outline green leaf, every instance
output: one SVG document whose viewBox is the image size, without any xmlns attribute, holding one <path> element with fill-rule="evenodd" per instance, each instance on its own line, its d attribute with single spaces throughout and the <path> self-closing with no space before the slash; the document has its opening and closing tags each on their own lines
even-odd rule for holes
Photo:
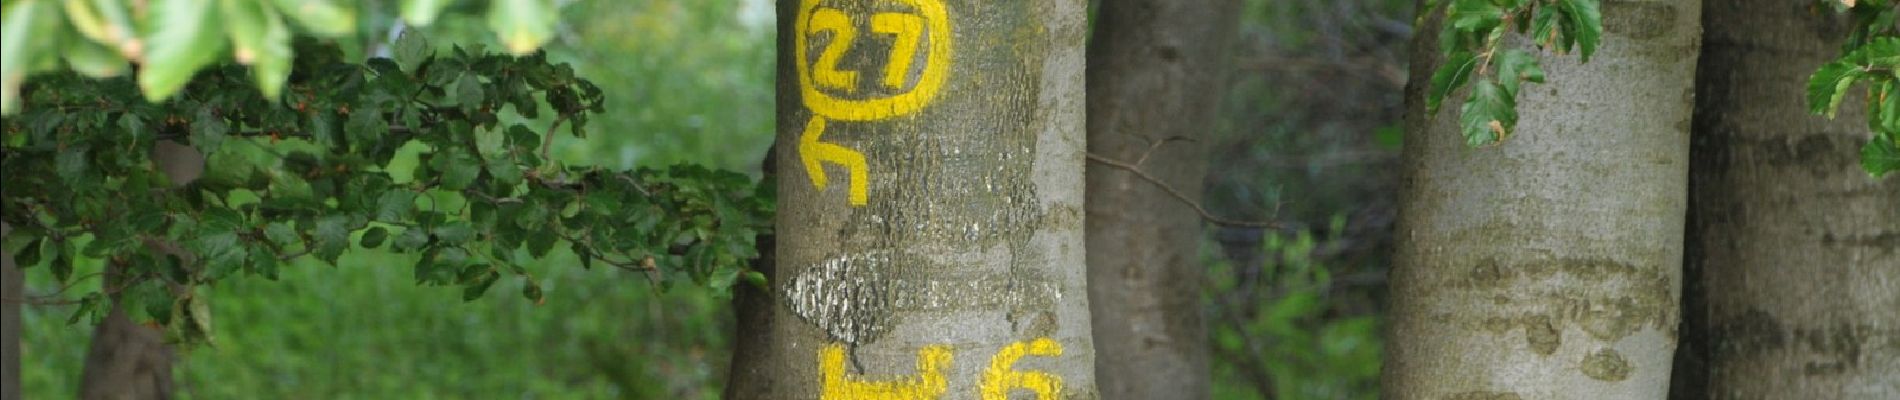
<svg viewBox="0 0 1900 400">
<path fill-rule="evenodd" d="M 1436 71 L 1431 78 L 1431 83 L 1427 95 L 1427 112 L 1435 114 L 1444 99 L 1467 83 L 1477 65 L 1477 60 L 1474 54 L 1468 51 L 1457 50 L 1453 52 Z"/>
<path fill-rule="evenodd" d="M 152 30 L 144 39 L 147 52 L 138 75 L 138 83 L 148 101 L 160 102 L 183 88 L 199 69 L 214 62 L 225 50 L 227 40 L 218 29 L 222 24 L 219 9 L 212 0 L 151 0 Z"/>
<path fill-rule="evenodd" d="M 55 168 L 56 174 L 64 184 L 76 186 L 83 185 L 90 165 L 88 158 L 89 149 L 84 147 L 73 147 L 59 152 L 55 157 Z"/>
<path fill-rule="evenodd" d="M 769 289 L 767 279 L 760 271 L 747 270 L 741 275 L 745 281 L 758 289 L 765 290 Z"/>
<path fill-rule="evenodd" d="M 275 0 L 274 2 L 283 13 L 289 16 L 300 26 L 319 36 L 336 37 L 356 33 L 356 20 L 355 11 L 348 5 L 353 2 L 330 0 Z"/>
<path fill-rule="evenodd" d="M 401 222 L 407 220 L 407 215 L 414 206 L 417 193 L 406 190 L 388 190 L 379 196 L 376 204 L 375 219 L 379 221 L 390 222 Z"/>
<path fill-rule="evenodd" d="M 1856 80 L 1864 75 L 1864 71 L 1849 62 L 1835 61 L 1824 65 L 1810 76 L 1807 91 L 1808 105 L 1813 114 L 1826 115 L 1829 119 L 1834 117 L 1849 88 Z"/>
<path fill-rule="evenodd" d="M 514 55 L 525 55 L 534 51 L 552 38 L 557 16 L 553 2 L 548 0 L 493 0 L 488 15 L 489 27 L 496 32 L 505 49 Z"/>
<path fill-rule="evenodd" d="M 373 107 L 366 107 L 359 109 L 353 110 L 345 123 L 345 135 L 349 140 L 354 148 L 361 149 L 371 149 L 376 148 L 378 143 L 389 134 L 389 125 L 381 110 Z"/>
<path fill-rule="evenodd" d="M 1900 170 L 1900 141 L 1894 140 L 1894 136 L 1900 136 L 1895 134 L 1888 134 L 1884 135 L 1877 135 L 1864 146 L 1861 152 L 1863 168 L 1874 178 L 1879 178 L 1894 171 Z"/>
<path fill-rule="evenodd" d="M 1601 13 L 1598 0 L 1558 0 L 1560 7 L 1564 14 L 1565 21 L 1568 26 L 1566 30 L 1569 35 L 1581 48 L 1581 61 L 1587 62 L 1598 47 L 1603 30 Z M 1566 45 L 1565 50 L 1570 46 Z"/>
<path fill-rule="evenodd" d="M 440 151 L 431 158 L 433 168 L 439 174 L 441 188 L 446 190 L 459 191 L 468 187 L 478 178 L 482 170 L 482 164 L 466 151 L 452 147 Z"/>
<path fill-rule="evenodd" d="M 348 225 L 349 218 L 345 216 L 334 215 L 318 219 L 313 233 L 314 245 L 314 254 L 320 259 L 334 265 L 342 253 L 348 249 L 350 244 L 350 229 Z"/>
<path fill-rule="evenodd" d="M 539 285 L 531 278 L 524 279 L 524 285 L 522 291 L 523 297 L 538 304 L 542 303 L 544 300 L 543 293 Z"/>
<path fill-rule="evenodd" d="M 464 287 L 463 296 L 463 301 L 472 301 L 479 298 L 500 278 L 500 273 L 490 270 Z"/>
<path fill-rule="evenodd" d="M 130 63 L 117 52 L 95 42 L 84 40 L 67 40 L 63 56 L 67 63 L 74 71 L 86 76 L 94 78 L 107 78 L 119 76 L 130 70 Z"/>
<path fill-rule="evenodd" d="M 24 269 L 38 265 L 41 260 L 46 248 L 52 240 L 50 238 L 33 238 L 17 252 L 13 255 L 17 268 Z"/>
<path fill-rule="evenodd" d="M 402 234 L 398 236 L 393 244 L 395 249 L 404 251 L 418 249 L 428 245 L 430 238 L 424 229 L 418 228 L 407 228 Z"/>
<path fill-rule="evenodd" d="M 64 9 L 68 22 L 81 34 L 95 43 L 109 47 L 116 54 L 121 54 L 121 59 L 130 56 L 119 49 L 134 37 L 135 30 L 129 17 L 123 0 L 66 0 Z"/>
<path fill-rule="evenodd" d="M 472 74 L 466 74 L 461 77 L 456 84 L 456 100 L 465 113 L 473 113 L 474 110 L 478 109 L 485 98 L 484 89 L 478 79 Z"/>
<path fill-rule="evenodd" d="M 1476 83 L 1472 92 L 1460 111 L 1461 131 L 1467 140 L 1467 144 L 1474 147 L 1489 144 L 1500 140 L 1509 135 L 1515 125 L 1516 119 L 1514 98 L 1498 83 L 1487 80 L 1482 80 Z"/>
<path fill-rule="evenodd" d="M 401 6 L 401 17 L 407 23 L 416 27 L 425 27 L 431 24 L 445 7 L 451 4 L 454 0 L 404 0 Z"/>
<path fill-rule="evenodd" d="M 1534 56 L 1527 52 L 1514 49 L 1503 49 L 1495 61 L 1501 85 L 1510 97 L 1515 97 L 1519 90 L 1521 81 L 1540 83 L 1545 81 L 1545 73 Z"/>
<path fill-rule="evenodd" d="M 1506 10 L 1490 0 L 1454 0 L 1448 13 L 1448 21 L 1451 26 L 1461 31 L 1477 33 L 1481 35 L 1498 26 Z"/>
<path fill-rule="evenodd" d="M 201 155 L 209 156 L 217 152 L 228 135 L 229 127 L 225 120 L 212 113 L 212 109 L 207 107 L 200 109 L 191 126 L 191 143 Z"/>
<path fill-rule="evenodd" d="M 281 247 L 286 247 L 301 242 L 302 239 L 299 233 L 292 227 L 290 223 L 280 221 L 268 223 L 264 229 L 264 233 L 267 239 Z"/>
<path fill-rule="evenodd" d="M 11 115 L 20 109 L 19 88 L 27 76 L 38 69 L 40 65 L 58 55 L 60 31 L 63 21 L 58 10 L 52 0 L 22 0 L 6 2 L 0 16 L 0 113 Z"/>
<path fill-rule="evenodd" d="M 412 29 L 405 29 L 393 45 L 393 52 L 394 60 L 401 66 L 402 70 L 413 74 L 417 71 L 419 66 L 431 56 L 433 52 L 425 37 L 417 31 Z"/>
<path fill-rule="evenodd" d="M 272 4 L 257 0 L 220 0 L 228 34 L 234 47 L 234 56 L 239 63 L 251 66 L 254 82 L 267 98 L 276 99 L 291 70 L 292 50 L 290 45 L 292 37 L 289 27 Z"/>
<path fill-rule="evenodd" d="M 76 250 L 70 240 L 57 243 L 57 250 L 49 266 L 52 274 L 58 282 L 63 283 L 68 282 L 75 268 L 76 258 Z"/>
<path fill-rule="evenodd" d="M 365 231 L 360 241 L 360 245 L 365 248 L 376 248 L 382 246 L 388 237 L 387 229 L 380 227 L 372 227 Z"/>
<path fill-rule="evenodd" d="M 470 221 L 458 220 L 445 223 L 432 229 L 432 234 L 443 243 L 449 245 L 459 245 L 468 242 L 473 239 L 475 231 Z"/>
</svg>

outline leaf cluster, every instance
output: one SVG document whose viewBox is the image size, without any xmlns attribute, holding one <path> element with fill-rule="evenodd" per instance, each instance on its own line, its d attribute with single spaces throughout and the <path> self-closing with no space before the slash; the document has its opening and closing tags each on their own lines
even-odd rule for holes
<svg viewBox="0 0 1900 400">
<path fill-rule="evenodd" d="M 1853 25 L 1840 57 L 1820 67 L 1809 77 L 1807 96 L 1811 112 L 1833 118 L 1852 87 L 1860 83 L 1867 83 L 1867 119 L 1873 136 L 1861 151 L 1863 170 L 1877 178 L 1900 169 L 1900 17 L 1900 5 L 1893 0 L 1823 0 L 1851 17 Z"/>
<path fill-rule="evenodd" d="M 209 331 L 179 315 L 194 308 L 193 288 L 241 275 L 274 279 L 297 258 L 312 258 L 334 266 L 344 253 L 373 249 L 416 255 L 413 277 L 418 284 L 462 286 L 465 300 L 477 298 L 503 277 L 521 278 L 525 297 L 538 301 L 543 296 L 529 268 L 562 246 L 579 256 L 583 268 L 599 264 L 638 272 L 662 287 L 684 278 L 722 292 L 741 279 L 760 284 L 764 277 L 746 265 L 756 254 L 753 237 L 770 229 L 773 188 L 736 173 L 691 166 L 623 171 L 564 165 L 548 157 L 546 146 L 555 134 L 585 135 L 588 116 L 605 111 L 603 93 L 565 64 L 551 64 L 539 53 L 520 58 L 458 47 L 440 55 L 418 35 L 404 35 L 395 46 L 395 57 L 345 63 L 336 47 L 303 40 L 281 97 L 268 97 L 249 87 L 255 69 L 229 64 L 199 72 L 172 100 L 154 104 L 138 96 L 141 87 L 130 78 L 95 79 L 73 73 L 52 74 L 23 86 L 21 114 L 5 119 L 0 151 L 0 204 L 20 266 L 46 263 L 55 279 L 68 282 L 77 259 L 100 259 L 122 272 L 116 281 L 81 297 L 80 315 L 103 315 L 110 298 L 134 296 L 159 323 Z M 176 182 L 163 171 L 183 166 L 204 169 L 197 179 Z M 503 121 L 543 117 L 553 119 L 545 131 Z M 421 152 L 414 162 L 398 162 L 402 151 Z M 180 148 L 203 157 L 179 161 Z"/>
<path fill-rule="evenodd" d="M 1517 124 L 1516 99 L 1523 82 L 1543 83 L 1546 75 L 1532 53 L 1507 45 L 1505 35 L 1511 31 L 1526 36 L 1541 49 L 1553 49 L 1561 54 L 1577 49 L 1583 62 L 1587 62 L 1600 44 L 1603 29 L 1598 0 L 1450 0 L 1445 6 L 1439 48 L 1444 60 L 1431 78 L 1426 100 L 1428 112 L 1435 113 L 1446 97 L 1468 85 L 1473 87 L 1459 110 L 1460 130 L 1469 146 L 1492 144 L 1509 137 Z M 1425 9 L 1436 9 L 1434 3 Z"/>
<path fill-rule="evenodd" d="M 230 60 L 250 67 L 252 80 L 266 97 L 277 97 L 293 67 L 293 38 L 300 36 L 334 39 L 359 35 L 359 15 L 398 15 L 411 27 L 433 24 L 443 12 L 456 9 L 482 14 L 511 54 L 524 55 L 535 50 L 553 36 L 556 15 L 554 2 L 545 0 L 406 0 L 365 4 L 349 0 L 6 0 L 3 10 L 4 62 L 0 64 L 0 108 L 10 115 L 19 108 L 18 88 L 32 74 L 69 68 L 91 77 L 114 77 L 130 72 L 132 64 L 137 63 L 139 91 L 151 101 L 161 101 L 179 92 L 199 70 Z"/>
</svg>

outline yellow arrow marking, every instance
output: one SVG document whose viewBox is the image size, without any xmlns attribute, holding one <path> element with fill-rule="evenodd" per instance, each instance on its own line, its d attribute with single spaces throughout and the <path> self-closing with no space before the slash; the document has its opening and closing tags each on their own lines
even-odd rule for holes
<svg viewBox="0 0 1900 400">
<path fill-rule="evenodd" d="M 806 127 L 800 138 L 798 150 L 802 162 L 814 186 L 823 191 L 827 186 L 828 180 L 821 163 L 828 162 L 843 165 L 846 169 L 850 178 L 849 201 L 852 206 L 865 206 L 868 201 L 868 166 L 865 156 L 860 152 L 835 144 L 820 142 L 820 137 L 824 133 L 826 122 L 824 117 L 814 116 Z"/>
</svg>

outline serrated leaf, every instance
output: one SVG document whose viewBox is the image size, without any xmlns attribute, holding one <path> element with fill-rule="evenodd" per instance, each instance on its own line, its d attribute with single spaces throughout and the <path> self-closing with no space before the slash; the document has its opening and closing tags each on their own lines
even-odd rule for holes
<svg viewBox="0 0 1900 400">
<path fill-rule="evenodd" d="M 1894 133 L 1884 135 L 1877 135 L 1864 146 L 1861 152 L 1863 169 L 1872 177 L 1879 178 L 1889 173 L 1900 170 L 1900 142 L 1893 140 Z"/>
<path fill-rule="evenodd" d="M 1445 98 L 1465 85 L 1477 66 L 1477 61 L 1474 54 L 1468 51 L 1459 50 L 1451 53 L 1432 76 L 1427 95 L 1427 107 L 1428 113 L 1435 113 Z"/>
<path fill-rule="evenodd" d="M 318 219 L 313 230 L 313 253 L 320 259 L 334 265 L 342 253 L 350 247 L 350 229 L 348 225 L 349 218 L 345 216 L 334 215 Z"/>
<path fill-rule="evenodd" d="M 291 42 L 292 36 L 289 27 L 272 3 L 255 0 L 221 0 L 223 14 L 236 59 L 240 63 L 251 67 L 254 82 L 267 98 L 276 99 L 290 73 L 292 56 Z"/>
<path fill-rule="evenodd" d="M 1557 0 L 1564 15 L 1569 37 L 1566 42 L 1573 40 L 1580 48 L 1581 62 L 1588 62 L 1600 43 L 1603 30 L 1601 13 L 1598 0 Z M 1568 43 L 1564 47 L 1568 49 Z"/>
<path fill-rule="evenodd" d="M 355 10 L 349 6 L 351 2 L 332 0 L 274 0 L 279 9 L 303 28 L 319 36 L 336 37 L 356 33 L 356 21 Z"/>
<path fill-rule="evenodd" d="M 144 37 L 146 54 L 138 75 L 139 87 L 148 101 L 159 102 L 170 97 L 183 87 L 199 69 L 212 63 L 225 51 L 227 40 L 219 29 L 222 25 L 219 7 L 211 0 L 153 0 L 150 6 L 152 31 Z"/>
<path fill-rule="evenodd" d="M 281 247 L 286 247 L 301 242 L 301 236 L 289 222 L 270 222 L 264 227 L 264 232 L 267 239 Z"/>
<path fill-rule="evenodd" d="M 389 134 L 389 125 L 380 109 L 369 107 L 364 107 L 353 111 L 345 122 L 345 135 L 349 140 L 354 148 L 361 149 L 369 149 L 378 148 L 377 143 Z"/>
<path fill-rule="evenodd" d="M 1510 134 L 1516 123 L 1514 98 L 1507 93 L 1498 83 L 1488 80 L 1481 80 L 1475 84 L 1471 93 L 1460 110 L 1461 132 L 1467 139 L 1467 144 L 1474 147 L 1497 142 Z"/>
<path fill-rule="evenodd" d="M 552 38 L 557 15 L 553 2 L 546 0 L 492 0 L 488 16 L 489 27 L 495 32 L 506 50 L 515 55 L 525 55 L 534 51 Z"/>
<path fill-rule="evenodd" d="M 419 66 L 431 56 L 433 52 L 424 35 L 413 29 L 405 29 L 393 46 L 393 57 L 402 70 L 413 74 L 417 71 Z"/>
<path fill-rule="evenodd" d="M 1835 61 L 1824 65 L 1811 75 L 1807 87 L 1807 97 L 1810 110 L 1813 114 L 1825 115 L 1830 118 L 1834 117 L 1849 88 L 1864 72 L 1859 67 L 1847 62 Z"/>
<path fill-rule="evenodd" d="M 401 222 L 407 220 L 407 215 L 414 206 L 417 193 L 405 190 L 388 190 L 379 196 L 377 202 L 374 216 L 376 220 L 387 222 Z"/>
<path fill-rule="evenodd" d="M 360 240 L 360 245 L 365 248 L 376 248 L 382 246 L 388 237 L 387 229 L 380 227 L 372 227 L 365 231 Z"/>
<path fill-rule="evenodd" d="M 48 60 L 58 56 L 60 31 L 63 21 L 58 10 L 52 0 L 20 0 L 6 3 L 0 17 L 0 113 L 11 115 L 19 110 L 21 103 L 19 96 L 19 87 L 38 66 Z"/>
<path fill-rule="evenodd" d="M 527 249 L 532 257 L 539 259 L 546 257 L 552 249 L 554 245 L 559 239 L 557 235 L 551 234 L 533 234 L 528 236 L 526 241 Z"/>
<path fill-rule="evenodd" d="M 434 21 L 444 8 L 451 4 L 454 0 L 403 0 L 400 12 L 402 18 L 406 23 L 418 27 L 426 27 Z"/>
</svg>

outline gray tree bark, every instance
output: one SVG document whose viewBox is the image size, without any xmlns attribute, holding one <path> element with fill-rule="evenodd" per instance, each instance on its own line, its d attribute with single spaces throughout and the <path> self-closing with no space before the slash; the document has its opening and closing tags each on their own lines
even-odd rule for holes
<svg viewBox="0 0 1900 400">
<path fill-rule="evenodd" d="M 172 346 L 166 343 L 162 332 L 137 324 L 121 307 L 121 297 L 116 293 L 108 293 L 113 308 L 95 329 L 84 364 L 79 391 L 79 398 L 90 400 L 143 399 L 168 399 L 173 397 L 172 364 L 175 358 Z M 151 154 L 152 162 L 177 186 L 187 185 L 201 176 L 205 165 L 205 157 L 192 148 L 172 141 L 157 141 Z M 147 251 L 166 253 L 189 259 L 190 255 L 171 244 L 147 241 Z M 105 288 L 123 287 L 120 267 L 108 264 L 103 279 Z"/>
<path fill-rule="evenodd" d="M 927 399 L 1096 398 L 1083 247 L 1083 55 L 1086 3 L 1072 0 L 990 1 L 932 0 L 780 1 L 777 172 L 779 208 L 769 290 L 743 294 L 729 398 Z"/>
<path fill-rule="evenodd" d="M 1683 340 L 1673 398 L 1683 399 L 1900 399 L 1900 178 L 1872 179 L 1858 167 L 1858 150 L 1870 137 L 1861 101 L 1849 101 L 1834 121 L 1810 114 L 1805 100 L 1806 81 L 1814 69 L 1838 55 L 1847 22 L 1798 0 L 1738 0 L 1709 8 L 1704 16 L 1706 41 L 1700 65 L 1692 172 L 1692 207 L 1687 256 Z"/>
<path fill-rule="evenodd" d="M 1519 131 L 1496 147 L 1468 148 L 1459 133 L 1452 99 L 1436 116 L 1425 114 L 1423 100 L 1430 73 L 1440 64 L 1437 16 L 1416 34 L 1407 103 L 1404 185 L 1397 236 L 1383 392 L 1389 399 L 1654 399 L 1666 396 L 1674 347 L 1685 210 L 1693 76 L 1700 33 L 1700 2 L 1692 1 L 1604 1 L 1604 45 L 1586 65 L 1575 56 L 1539 56 L 1550 77 L 1548 84 L 1526 86 L 1518 100 Z"/>
<path fill-rule="evenodd" d="M 1117 350 L 1096 355 L 1096 370 L 1104 399 L 1199 399 L 1208 397 L 1209 373 L 1207 334 L 1200 302 L 1202 271 L 1198 254 L 1200 215 L 1155 184 L 1125 170 L 1090 162 L 1087 171 L 1087 259 L 1094 342 L 1101 348 Z M 1105 0 L 1099 6 L 1088 58 L 1088 150 L 1094 155 L 1138 164 L 1139 169 L 1197 201 L 1206 169 L 1205 132 L 1212 129 L 1227 76 L 1232 42 L 1237 33 L 1240 1 Z"/>
</svg>

